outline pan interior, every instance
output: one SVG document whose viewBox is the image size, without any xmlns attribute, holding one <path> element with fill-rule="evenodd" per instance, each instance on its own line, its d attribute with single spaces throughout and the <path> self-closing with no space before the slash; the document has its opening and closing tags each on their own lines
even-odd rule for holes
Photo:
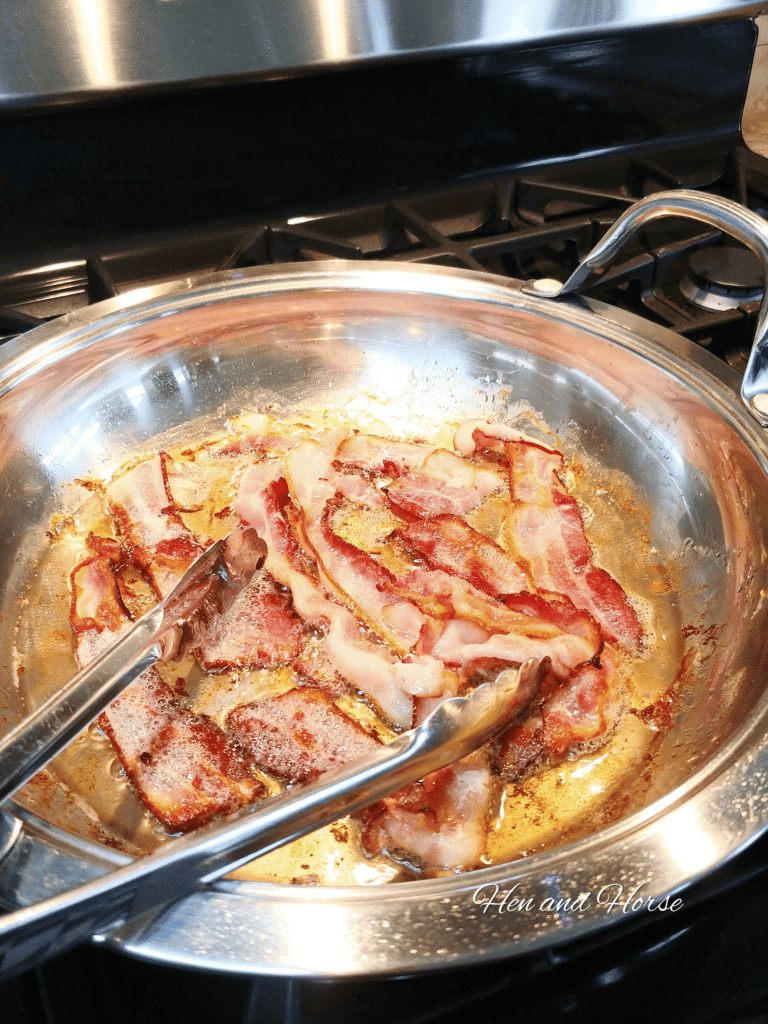
<svg viewBox="0 0 768 1024">
<path fill-rule="evenodd" d="M 613 543 L 610 528 L 597 538 L 604 566 L 658 604 L 660 629 L 669 644 L 658 664 L 665 685 L 679 688 L 675 725 L 658 732 L 640 772 L 623 783 L 597 827 L 667 795 L 703 766 L 755 714 L 763 695 L 767 651 L 753 640 L 765 634 L 766 608 L 760 581 L 766 578 L 765 530 L 754 510 L 768 507 L 765 466 L 711 397 L 644 354 L 559 317 L 437 297 L 326 290 L 246 299 L 222 296 L 171 313 L 132 315 L 124 327 L 98 333 L 85 343 L 62 343 L 37 372 L 3 394 L 2 509 L 6 527 L 0 539 L 5 718 L 12 723 L 23 713 L 22 695 L 67 679 L 74 667 L 66 624 L 66 594 L 50 576 L 39 586 L 52 520 L 73 514 L 84 497 L 77 478 L 104 475 L 132 456 L 168 448 L 222 430 L 230 417 L 253 411 L 284 417 L 331 409 L 400 436 L 426 436 L 439 424 L 475 419 L 530 425 L 532 415 L 609 490 L 612 506 L 623 506 L 643 549 Z M 124 825 L 116 831 L 107 814 L 64 792 L 54 779 L 39 779 L 21 799 L 24 806 L 53 825 L 99 843 L 135 852 Z M 28 601 L 52 602 L 64 611 L 41 648 L 28 627 Z M 18 675 L 20 650 L 25 652 L 22 676 Z M 653 576 L 651 565 L 663 566 L 663 575 Z"/>
</svg>

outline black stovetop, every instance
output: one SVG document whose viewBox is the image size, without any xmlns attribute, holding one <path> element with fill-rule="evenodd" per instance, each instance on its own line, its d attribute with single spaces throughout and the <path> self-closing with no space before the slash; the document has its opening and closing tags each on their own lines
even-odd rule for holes
<svg viewBox="0 0 768 1024">
<path fill-rule="evenodd" d="M 768 836 L 683 896 L 680 910 L 639 920 L 594 939 L 503 962 L 437 974 L 343 981 L 211 975 L 132 960 L 107 949 L 91 946 L 71 952 L 1 986 L 4 1020 L 27 1024 L 157 1024 L 170 1019 L 217 1024 L 333 1024 L 459 1024 L 478 1019 L 497 1024 L 514 1019 L 535 1020 L 540 1024 L 601 1024 L 618 1020 L 631 1024 L 766 1024 L 768 1020 L 768 930 L 764 924 L 768 907 Z"/>
<path fill-rule="evenodd" d="M 652 154 L 613 155 L 501 174 L 470 184 L 456 184 L 328 210 L 306 207 L 302 216 L 245 217 L 109 238 L 62 247 L 42 246 L 0 262 L 0 342 L 68 312 L 140 286 L 237 267 L 320 259 L 379 260 L 442 264 L 523 279 L 553 277 L 564 280 L 623 211 L 636 200 L 660 190 L 697 189 L 737 200 L 763 215 L 768 209 L 768 161 L 749 152 L 734 133 L 704 145 L 679 146 Z M 751 266 L 752 254 L 742 249 L 739 265 L 733 270 L 734 248 L 718 231 L 691 221 L 669 219 L 648 225 L 586 293 L 661 324 L 701 344 L 736 367 L 742 367 L 751 340 L 759 298 L 759 269 Z M 697 291 L 713 285 L 720 302 L 693 301 L 680 288 L 694 277 Z M 722 254 L 730 254 L 731 276 L 722 277 Z"/>
</svg>

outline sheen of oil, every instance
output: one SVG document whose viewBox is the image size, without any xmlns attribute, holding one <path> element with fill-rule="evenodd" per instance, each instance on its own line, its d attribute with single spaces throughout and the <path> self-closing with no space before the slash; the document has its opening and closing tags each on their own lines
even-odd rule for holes
<svg viewBox="0 0 768 1024">
<path fill-rule="evenodd" d="M 602 480 L 598 468 L 579 465 L 568 481 L 583 507 L 589 537 L 596 552 L 596 561 L 614 575 L 627 591 L 645 626 L 646 642 L 643 654 L 623 664 L 631 707 L 640 708 L 653 701 L 674 678 L 681 661 L 681 629 L 673 584 L 646 538 L 647 518 L 631 498 L 631 488 L 624 481 Z M 595 822 L 607 816 L 626 775 L 638 769 L 653 739 L 653 730 L 629 714 L 608 744 L 590 755 L 580 756 L 523 782 L 505 787 L 489 824 L 487 862 L 512 860 L 595 828 Z M 35 706 L 75 671 L 69 620 L 68 574 L 79 559 L 88 532 L 110 536 L 111 528 L 98 483 L 89 487 L 77 516 L 60 525 L 39 567 L 18 624 L 19 685 L 29 706 Z M 53 762 L 50 770 L 70 796 L 70 812 L 55 822 L 90 837 L 107 831 L 111 843 L 128 852 L 150 852 L 168 837 L 135 795 L 106 737 L 93 725 Z M 357 821 L 345 819 L 253 862 L 236 873 L 236 877 L 302 884 L 374 884 L 410 877 L 412 872 L 384 856 L 369 859 L 361 848 Z M 230 434 L 169 452 L 179 463 L 169 474 L 170 488 L 188 526 L 197 536 L 222 537 L 238 522 L 232 510 L 241 474 L 253 456 L 221 455 L 222 446 L 254 426 L 244 417 Z M 161 668 L 165 678 L 190 708 L 222 724 L 231 708 L 292 687 L 297 681 L 290 669 L 243 671 L 206 675 L 189 659 L 183 664 Z M 381 509 L 362 514 L 342 507 L 333 525 L 343 537 L 376 554 L 393 572 L 408 567 L 403 553 L 387 538 L 400 520 Z M 499 543 L 502 539 L 507 500 L 493 495 L 470 517 L 472 526 Z M 384 741 L 394 735 L 367 704 L 347 695 L 338 698 L 341 707 Z M 48 787 L 25 796 L 30 808 L 44 817 L 58 816 Z M 323 415 L 315 420 L 322 428 L 344 425 L 344 417 Z M 449 445 L 452 429 L 443 424 L 430 440 Z M 376 425 L 357 423 L 373 433 Z"/>
<path fill-rule="evenodd" d="M 587 534 L 595 554 L 594 563 L 607 570 L 623 587 L 640 618 L 644 631 L 643 649 L 636 655 L 622 654 L 621 669 L 630 709 L 639 710 L 656 701 L 675 680 L 684 656 L 683 626 L 677 596 L 677 583 L 647 539 L 648 512 L 634 501 L 630 482 L 618 477 L 605 477 L 597 466 L 578 465 L 578 471 L 568 474 L 568 488 L 580 502 Z M 489 831 L 487 858 L 490 864 L 519 858 L 593 832 L 596 828 L 643 805 L 643 787 L 634 786 L 630 797 L 625 784 L 643 771 L 658 731 L 632 714 L 626 714 L 610 739 L 596 751 L 583 754 L 504 789 L 498 814 Z"/>
</svg>

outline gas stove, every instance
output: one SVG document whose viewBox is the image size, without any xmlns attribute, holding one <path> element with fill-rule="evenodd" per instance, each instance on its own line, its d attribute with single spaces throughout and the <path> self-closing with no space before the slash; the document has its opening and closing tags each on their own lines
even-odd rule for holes
<svg viewBox="0 0 768 1024">
<path fill-rule="evenodd" d="M 748 150 L 738 128 L 754 43 L 754 25 L 747 20 L 670 29 L 660 44 L 657 31 L 557 44 L 539 52 L 500 50 L 334 75 L 148 95 L 12 115 L 0 123 L 6 149 L 0 247 L 0 339 L 5 340 L 91 303 L 150 284 L 260 264 L 332 259 L 401 261 L 461 267 L 523 280 L 566 277 L 632 201 L 658 191 L 685 187 L 727 196 L 765 216 L 768 211 L 768 162 Z M 211 976 L 130 960 L 96 944 L 69 953 L 0 987 L 7 1014 L 22 1023 L 160 1021 L 170 1015 L 235 1024 L 326 1021 L 457 1022 L 479 1015 L 497 1022 L 519 1013 L 539 1020 L 596 1021 L 620 1014 L 629 1022 L 740 1024 L 768 1022 L 768 987 L 764 967 L 768 950 L 768 837 L 763 837 L 686 894 L 684 909 L 670 916 L 627 921 L 608 934 L 502 963 L 441 974 L 352 981 Z M 702 224 L 677 219 L 651 224 L 585 293 L 670 328 L 743 370 L 764 285 L 750 253 Z"/>
<path fill-rule="evenodd" d="M 651 157 L 642 155 L 537 168 L 536 173 L 504 174 L 476 183 L 403 194 L 382 201 L 285 217 L 249 218 L 80 244 L 78 248 L 50 248 L 8 261 L 6 274 L 0 277 L 0 338 L 5 339 L 88 304 L 149 284 L 246 266 L 326 259 L 377 260 L 437 264 L 493 273 L 517 279 L 554 278 L 564 280 L 624 210 L 636 200 L 662 190 L 695 189 L 731 198 L 764 216 L 768 208 L 768 162 L 733 137 L 716 146 L 678 148 Z M 723 239 L 720 232 L 690 221 L 669 219 L 649 226 L 585 293 L 641 315 L 703 345 L 738 369 L 744 366 L 762 293 L 762 271 L 753 253 Z"/>
</svg>

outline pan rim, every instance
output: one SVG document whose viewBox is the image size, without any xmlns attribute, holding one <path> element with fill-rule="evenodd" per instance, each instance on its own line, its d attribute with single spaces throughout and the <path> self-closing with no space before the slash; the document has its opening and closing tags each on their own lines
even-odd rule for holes
<svg viewBox="0 0 768 1024">
<path fill-rule="evenodd" d="M 164 284 L 104 302 L 37 329 L 0 352 L 0 394 L 35 372 L 35 352 L 44 365 L 54 362 L 69 344 L 86 347 L 111 334 L 185 308 L 237 298 L 251 286 L 259 293 L 336 288 L 371 289 L 372 278 L 377 286 L 372 290 L 421 292 L 430 283 L 430 294 L 447 295 L 546 315 L 595 334 L 648 360 L 694 389 L 737 434 L 768 476 L 768 446 L 765 434 L 739 402 L 737 375 L 706 352 L 670 332 L 594 300 L 570 299 L 556 304 L 519 293 L 520 284 L 500 277 L 432 266 L 399 266 L 387 263 L 334 261 L 232 271 Z M 743 774 L 746 748 L 768 715 L 768 693 L 760 702 L 711 759 L 681 785 L 652 804 L 594 834 L 536 855 L 528 863 L 536 867 L 567 863 L 594 846 L 605 847 L 620 839 L 635 840 L 640 832 L 651 831 L 659 818 L 695 802 L 715 775 L 726 789 L 725 779 Z M 272 900 L 276 889 L 291 903 L 344 901 L 354 904 L 370 900 L 369 888 L 331 887 L 321 890 L 259 882 L 222 882 L 212 892 L 242 896 L 246 891 L 257 899 Z M 151 959 L 165 959 L 174 956 L 146 923 L 136 927 L 128 926 L 106 940 L 129 953 Z M 415 899 L 447 893 L 462 875 L 444 879 L 416 880 L 405 886 Z M 517 879 L 519 862 L 480 869 L 471 875 L 493 884 L 504 876 Z M 758 832 L 748 830 L 731 841 L 716 863 L 733 854 L 768 828 L 767 809 Z M 768 770 L 768 730 L 757 747 L 748 752 L 752 769 Z M 393 887 L 376 888 L 377 901 L 388 905 L 404 899 Z M 698 873 L 670 884 L 658 897 L 691 884 L 710 868 L 702 867 Z M 271 973 L 295 973 L 299 966 L 260 964 L 258 970 Z M 253 964 L 239 969 L 236 958 L 219 970 L 253 970 Z M 551 932 L 542 931 L 533 944 L 553 941 Z M 191 962 L 210 968 L 209 958 L 193 958 Z M 564 941 L 574 936 L 555 930 L 556 941 Z M 528 867 L 519 877 L 527 878 L 534 870 Z M 111 850 L 105 860 L 122 857 Z M 367 963 L 364 973 L 378 973 Z M 460 959 L 449 957 L 445 963 L 459 963 Z M 385 971 L 403 970 L 402 963 Z M 439 965 L 431 957 L 429 967 Z M 101 856 L 105 850 L 94 843 Z"/>
</svg>

